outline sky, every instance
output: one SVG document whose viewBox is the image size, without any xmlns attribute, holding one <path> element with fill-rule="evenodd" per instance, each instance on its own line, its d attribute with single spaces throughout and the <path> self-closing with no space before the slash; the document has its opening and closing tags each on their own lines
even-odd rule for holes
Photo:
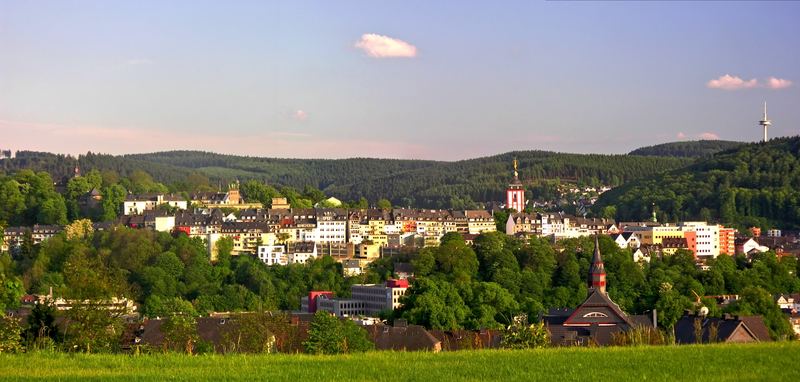
<svg viewBox="0 0 800 382">
<path fill-rule="evenodd" d="M 641 146 L 680 140 L 711 139 L 758 141 L 762 102 L 767 101 L 772 125 L 769 136 L 798 135 L 800 121 L 800 2 L 484 1 L 106 1 L 0 1 L 0 149 L 47 151 L 61 153 L 136 153 L 184 149 L 256 156 L 309 158 L 381 157 L 386 158 L 460 160 L 522 149 L 584 153 L 624 153 Z"/>
</svg>

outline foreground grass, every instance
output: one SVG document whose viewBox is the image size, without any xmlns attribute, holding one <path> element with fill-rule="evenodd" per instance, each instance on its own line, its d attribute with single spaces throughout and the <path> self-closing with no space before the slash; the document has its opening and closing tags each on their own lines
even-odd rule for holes
<svg viewBox="0 0 800 382">
<path fill-rule="evenodd" d="M 576 381 L 599 380 L 611 381 L 630 380 L 667 381 L 686 380 L 742 381 L 749 380 L 791 380 L 797 376 L 796 364 L 800 351 L 800 343 L 773 343 L 767 344 L 607 348 L 568 348 L 521 351 L 492 350 L 439 353 L 417 353 L 373 352 L 365 354 L 340 356 L 276 355 L 185 356 L 176 354 L 131 356 L 127 355 L 98 355 L 47 353 L 0 355 L 0 380 L 18 380 L 27 379 L 60 380 L 112 379 L 121 380 L 211 380 L 384 381 L 463 380 L 469 381 L 532 380 Z"/>
</svg>

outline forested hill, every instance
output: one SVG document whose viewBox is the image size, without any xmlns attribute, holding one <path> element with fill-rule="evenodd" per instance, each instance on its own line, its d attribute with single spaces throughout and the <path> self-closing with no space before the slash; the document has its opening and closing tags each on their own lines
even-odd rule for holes
<svg viewBox="0 0 800 382">
<path fill-rule="evenodd" d="M 766 143 L 747 144 L 733 150 L 720 153 L 685 168 L 631 182 L 602 195 L 595 207 L 597 211 L 607 208 L 616 208 L 616 217 L 620 220 L 638 220 L 647 218 L 651 213 L 652 203 L 656 203 L 659 221 L 706 220 L 719 221 L 741 227 L 755 225 L 767 228 L 775 225 L 785 228 L 800 228 L 800 137 L 774 139 Z"/>
<path fill-rule="evenodd" d="M 579 182 L 591 185 L 618 185 L 653 174 L 684 167 L 694 160 L 686 158 L 653 157 L 622 155 L 570 154 L 539 151 L 519 151 L 494 156 L 453 162 L 359 158 L 335 160 L 317 159 L 279 159 L 226 155 L 195 151 L 173 151 L 157 153 L 117 156 L 94 154 L 81 155 L 77 158 L 46 153 L 18 152 L 16 159 L 0 161 L 0 170 L 10 173 L 23 168 L 47 171 L 57 180 L 72 174 L 77 164 L 84 173 L 92 169 L 112 171 L 125 178 L 138 169 L 147 172 L 157 181 L 165 184 L 178 191 L 186 190 L 193 182 L 188 178 L 207 177 L 210 185 L 225 184 L 236 179 L 243 181 L 255 179 L 277 187 L 286 186 L 302 189 L 306 186 L 318 187 L 328 195 L 345 200 L 354 200 L 365 196 L 371 203 L 385 197 L 396 205 L 438 208 L 473 208 L 476 203 L 501 200 L 512 173 L 511 165 L 513 158 L 518 158 L 520 178 L 529 189 L 545 180 L 555 180 Z"/>
<path fill-rule="evenodd" d="M 629 155 L 656 156 L 681 157 L 698 158 L 705 157 L 727 150 L 736 148 L 746 144 L 742 142 L 718 140 L 700 140 L 698 141 L 687 141 L 673 142 L 639 148 L 630 152 Z"/>
</svg>

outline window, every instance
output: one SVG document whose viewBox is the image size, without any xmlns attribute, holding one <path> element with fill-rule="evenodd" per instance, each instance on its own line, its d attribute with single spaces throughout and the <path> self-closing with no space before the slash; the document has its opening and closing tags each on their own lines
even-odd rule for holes
<svg viewBox="0 0 800 382">
<path fill-rule="evenodd" d="M 585 318 L 594 318 L 609 317 L 605 314 L 600 312 L 591 312 L 584 315 L 582 316 Z"/>
</svg>

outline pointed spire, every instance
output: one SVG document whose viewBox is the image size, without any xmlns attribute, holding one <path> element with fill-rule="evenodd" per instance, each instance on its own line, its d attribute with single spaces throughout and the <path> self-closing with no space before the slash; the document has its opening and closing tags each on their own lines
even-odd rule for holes
<svg viewBox="0 0 800 382">
<path fill-rule="evenodd" d="M 596 290 L 604 294 L 606 293 L 606 274 L 599 247 L 599 240 L 597 235 L 595 235 L 595 244 L 593 257 L 589 272 L 589 278 L 588 283 L 591 290 Z"/>
</svg>

